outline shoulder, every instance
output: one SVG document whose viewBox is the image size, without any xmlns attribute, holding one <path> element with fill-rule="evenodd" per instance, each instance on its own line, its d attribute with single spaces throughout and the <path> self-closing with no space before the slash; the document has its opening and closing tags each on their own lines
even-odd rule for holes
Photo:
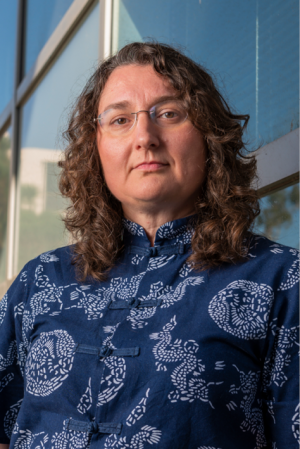
<svg viewBox="0 0 300 449">
<path fill-rule="evenodd" d="M 51 250 L 50 250 L 39 255 L 28 262 L 25 266 L 25 267 L 29 267 L 36 264 L 37 263 L 41 263 L 48 264 L 55 263 L 60 261 L 67 262 L 71 262 L 73 254 L 74 245 L 69 245 L 67 246 L 61 247 Z"/>
<path fill-rule="evenodd" d="M 59 265 L 69 266 L 72 262 L 73 252 L 74 245 L 70 245 L 50 250 L 41 254 L 27 262 L 22 271 L 29 271 L 41 264 L 45 266 L 52 267 Z"/>
<path fill-rule="evenodd" d="M 252 235 L 249 241 L 248 254 L 248 259 L 257 259 L 261 261 L 263 260 L 272 262 L 272 266 L 275 267 L 283 266 L 290 263 L 290 262 L 299 261 L 299 250 L 288 246 L 282 245 L 260 235 L 252 234 Z"/>
<path fill-rule="evenodd" d="M 227 284 L 226 288 L 242 284 L 248 287 L 244 288 L 251 290 L 251 294 L 255 295 L 264 290 L 271 292 L 271 296 L 284 305 L 287 297 L 296 305 L 298 296 L 299 282 L 299 250 L 281 245 L 262 236 L 258 235 L 251 235 L 247 243 L 248 253 L 241 263 L 228 265 L 222 270 L 217 271 L 217 275 L 223 284 Z"/>
<path fill-rule="evenodd" d="M 262 283 L 271 286 L 274 292 L 275 304 L 280 305 L 286 311 L 291 308 L 298 311 L 299 281 L 299 250 L 279 244 L 259 235 L 253 235 L 249 246 L 248 257 L 249 264 L 253 266 L 256 275 Z"/>
<path fill-rule="evenodd" d="M 266 251 L 271 253 L 272 254 L 283 254 L 291 252 L 295 252 L 295 251 L 299 253 L 298 249 L 283 245 L 277 242 L 271 240 L 264 236 L 257 234 L 252 234 L 250 235 L 249 244 L 249 250 L 253 249 L 261 252 L 265 252 Z"/>
<path fill-rule="evenodd" d="M 9 297 L 16 292 L 23 290 L 24 294 L 28 295 L 30 291 L 36 287 L 55 285 L 59 284 L 62 285 L 71 281 L 75 282 L 75 268 L 72 263 L 73 251 L 73 246 L 71 245 L 51 250 L 41 254 L 28 262 L 26 264 L 20 272 L 12 284 L 7 293 Z"/>
</svg>

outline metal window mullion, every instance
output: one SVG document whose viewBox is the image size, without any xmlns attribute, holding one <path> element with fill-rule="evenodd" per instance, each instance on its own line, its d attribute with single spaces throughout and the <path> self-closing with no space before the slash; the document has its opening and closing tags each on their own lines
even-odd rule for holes
<svg viewBox="0 0 300 449">
<path fill-rule="evenodd" d="M 33 91 L 47 72 L 55 60 L 76 30 L 78 26 L 85 16 L 89 13 L 90 9 L 95 2 L 95 0 L 73 0 L 73 2 L 47 41 L 37 57 L 35 62 L 26 74 L 18 86 L 17 95 L 17 105 L 23 104 Z"/>
<path fill-rule="evenodd" d="M 100 0 L 100 15 L 99 50 L 99 63 L 111 55 L 112 49 L 112 18 L 113 0 Z"/>
<path fill-rule="evenodd" d="M 17 90 L 21 80 L 22 73 L 23 43 L 23 37 L 25 10 L 25 0 L 18 0 L 17 18 L 16 37 L 15 63 L 14 78 L 14 85 L 12 111 L 12 127 L 11 156 L 9 187 L 8 216 L 7 227 L 7 279 L 10 280 L 14 277 L 14 263 L 15 241 L 16 217 L 16 205 L 17 191 L 19 148 L 19 133 L 20 111 L 19 107 L 17 107 Z"/>
<path fill-rule="evenodd" d="M 0 135 L 2 135 L 7 129 L 11 123 L 11 119 L 13 106 L 13 100 L 12 98 L 1 113 L 0 116 Z"/>
<path fill-rule="evenodd" d="M 257 165 L 258 183 L 256 187 L 258 190 L 260 196 L 264 196 L 281 189 L 299 182 L 299 128 L 294 130 L 262 147 L 251 154 L 251 156 L 255 155 L 257 160 Z"/>
</svg>

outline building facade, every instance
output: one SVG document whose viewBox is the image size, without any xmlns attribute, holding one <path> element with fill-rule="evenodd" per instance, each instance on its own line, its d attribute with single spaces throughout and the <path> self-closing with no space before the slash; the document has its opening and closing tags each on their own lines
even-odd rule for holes
<svg viewBox="0 0 300 449">
<path fill-rule="evenodd" d="M 0 3 L 0 294 L 2 294 L 25 263 L 42 252 L 68 244 L 69 238 L 64 229 L 61 217 L 66 205 L 59 195 L 57 187 L 58 161 L 64 146 L 62 135 L 72 103 L 99 62 L 129 42 L 154 40 L 174 45 L 211 72 L 224 96 L 235 111 L 251 115 L 246 137 L 249 151 L 255 151 L 258 162 L 258 188 L 261 198 L 262 213 L 256 224 L 257 230 L 275 240 L 293 247 L 299 247 L 298 231 L 299 215 L 299 65 L 299 5 L 297 0 L 249 0 L 245 3 L 238 0 L 153 0 L 149 3 L 145 0 L 12 0 Z"/>
</svg>

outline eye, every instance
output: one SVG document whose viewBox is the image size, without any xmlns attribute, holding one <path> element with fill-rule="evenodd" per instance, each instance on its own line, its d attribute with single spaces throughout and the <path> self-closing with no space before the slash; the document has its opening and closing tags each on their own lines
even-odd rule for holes
<svg viewBox="0 0 300 449">
<path fill-rule="evenodd" d="M 162 118 L 171 119 L 175 118 L 175 116 L 176 118 L 178 114 L 176 112 L 172 111 L 169 111 L 165 112 L 162 114 L 161 115 Z"/>
<path fill-rule="evenodd" d="M 111 125 L 115 125 L 120 126 L 125 125 L 129 123 L 129 119 L 125 117 L 119 117 L 115 119 L 111 122 Z"/>
</svg>

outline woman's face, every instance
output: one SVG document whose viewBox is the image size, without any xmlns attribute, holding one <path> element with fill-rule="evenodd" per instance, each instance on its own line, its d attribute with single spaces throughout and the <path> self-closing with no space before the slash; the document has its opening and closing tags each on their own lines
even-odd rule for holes
<svg viewBox="0 0 300 449">
<path fill-rule="evenodd" d="M 137 121 L 130 131 L 123 135 L 113 135 L 98 125 L 97 144 L 107 186 L 115 197 L 121 202 L 125 216 L 130 219 L 132 210 L 146 210 L 155 212 L 164 209 L 176 210 L 182 217 L 182 211 L 187 211 L 186 215 L 194 212 L 194 205 L 205 177 L 206 147 L 202 135 L 192 124 L 188 119 L 174 127 L 160 127 L 151 120 L 148 112 L 140 112 Z M 176 97 L 176 92 L 167 80 L 157 74 L 151 66 L 128 65 L 115 69 L 110 76 L 101 95 L 98 113 L 100 114 L 120 103 L 124 107 L 131 112 L 146 111 L 160 102 L 165 96 Z"/>
</svg>

